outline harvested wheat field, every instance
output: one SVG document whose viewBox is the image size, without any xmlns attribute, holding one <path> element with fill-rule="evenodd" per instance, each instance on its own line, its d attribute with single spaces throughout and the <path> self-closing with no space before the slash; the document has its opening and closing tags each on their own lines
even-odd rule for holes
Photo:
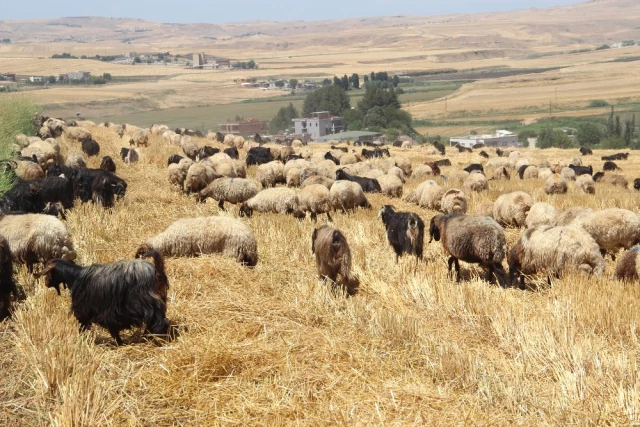
<svg viewBox="0 0 640 427">
<path fill-rule="evenodd" d="M 310 425 L 538 425 L 637 424 L 640 420 L 639 332 L 640 290 L 637 283 L 622 283 L 610 279 L 616 264 L 607 257 L 605 274 L 596 278 L 568 270 L 548 288 L 544 274 L 530 280 L 529 290 L 507 289 L 485 282 L 479 266 L 462 263 L 462 280 L 459 284 L 447 277 L 447 258 L 439 242 L 428 243 L 428 221 L 437 213 L 400 199 L 368 194 L 372 207 L 349 214 L 333 213 L 333 226 L 343 231 L 351 247 L 354 273 L 360 278 L 360 293 L 350 298 L 335 294 L 318 278 L 310 242 L 316 223 L 284 215 L 255 212 L 250 219 L 240 218 L 253 229 L 258 242 L 259 261 L 255 268 L 245 267 L 230 258 L 214 255 L 191 258 L 165 258 L 169 287 L 167 315 L 180 336 L 169 342 L 144 336 L 139 329 L 122 333 L 125 345 L 117 347 L 107 331 L 99 327 L 80 335 L 75 318 L 69 314 L 70 296 L 64 289 L 61 297 L 21 267 L 15 276 L 29 297 L 16 304 L 12 319 L 0 324 L 3 380 L 0 384 L 0 424 L 7 425 L 252 425 L 275 424 Z M 201 205 L 172 187 L 166 179 L 167 157 L 182 150 L 165 144 L 159 136 L 151 136 L 148 148 L 141 148 L 141 163 L 126 166 L 118 157 L 122 142 L 111 130 L 96 127 L 90 129 L 103 151 L 116 159 L 117 174 L 128 181 L 127 196 L 110 211 L 88 204 L 71 209 L 65 222 L 73 238 L 81 265 L 132 259 L 139 245 L 179 218 L 209 215 L 238 216 L 238 207 L 230 205 L 224 213 L 212 199 Z M 483 159 L 476 153 L 447 151 L 453 166 L 441 168 L 448 180 L 432 178 L 444 187 L 464 189 L 472 215 L 506 192 L 521 190 L 560 209 L 578 205 L 595 209 L 622 207 L 638 213 L 638 195 L 633 189 L 633 179 L 640 176 L 640 156 L 633 151 L 627 160 L 617 162 L 630 184 L 628 189 L 597 182 L 595 195 L 582 194 L 570 181 L 567 194 L 546 196 L 541 179 L 520 180 L 513 169 L 511 181 L 489 181 L 489 191 L 472 194 L 454 179 L 455 171 Z M 427 225 L 423 259 L 414 270 L 415 257 L 403 256 L 397 264 L 377 210 L 385 203 L 419 214 Z M 579 150 L 522 150 L 521 155 L 535 165 L 543 161 L 569 163 Z M 414 167 L 438 158 L 428 146 L 405 149 L 391 148 L 391 155 L 408 158 Z M 581 159 L 601 171 L 603 151 Z M 507 245 L 513 245 L 524 229 L 506 229 Z M 408 195 L 426 177 L 407 179 L 403 191 Z M 62 141 L 62 153 L 80 150 L 76 143 Z M 99 167 L 100 156 L 89 159 L 89 167 Z M 312 145 L 314 153 L 329 149 L 327 145 Z M 254 178 L 257 167 L 251 166 L 247 175 Z M 196 138 L 198 144 L 222 145 Z"/>
</svg>

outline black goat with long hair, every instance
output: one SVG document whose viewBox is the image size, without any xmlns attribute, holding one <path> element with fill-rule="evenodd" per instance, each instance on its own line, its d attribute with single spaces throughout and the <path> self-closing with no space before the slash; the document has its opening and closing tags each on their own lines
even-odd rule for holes
<svg viewBox="0 0 640 427">
<path fill-rule="evenodd" d="M 198 156 L 199 160 L 202 160 L 212 156 L 215 154 L 220 152 L 220 149 L 209 146 L 204 146 L 200 148 L 198 152 Z"/>
<path fill-rule="evenodd" d="M 351 175 L 342 169 L 338 169 L 335 174 L 337 180 L 346 180 L 358 183 L 361 187 L 364 192 L 381 192 L 381 188 L 379 183 L 377 179 L 371 178 L 367 178 Z"/>
<path fill-rule="evenodd" d="M 224 149 L 223 152 L 233 159 L 239 160 L 239 153 L 237 148 L 235 147 L 231 147 Z"/>
<path fill-rule="evenodd" d="M 440 154 L 444 156 L 446 152 L 445 146 L 438 141 L 434 141 L 433 145 Z"/>
<path fill-rule="evenodd" d="M 331 152 L 326 152 L 323 159 L 330 160 L 337 165 L 340 165 L 340 160 L 337 158 L 333 156 Z"/>
<path fill-rule="evenodd" d="M 170 323 L 166 316 L 166 302 L 169 285 L 164 269 L 162 256 L 153 249 L 140 257 L 153 259 L 153 264 L 145 260 L 134 260 L 122 261 L 111 264 L 95 264 L 83 267 L 62 259 L 56 259 L 49 261 L 42 272 L 36 274 L 36 277 L 45 276 L 45 286 L 52 287 L 60 294 L 60 284 L 67 285 L 71 293 L 71 310 L 80 324 L 82 331 L 89 330 L 94 322 L 108 330 L 119 346 L 124 343 L 120 337 L 120 331 L 134 327 L 144 327 L 153 334 L 167 335 Z"/>
<path fill-rule="evenodd" d="M 168 158 L 167 165 L 174 164 L 178 164 L 184 157 L 177 154 L 173 154 L 175 155 L 172 155 Z"/>
<path fill-rule="evenodd" d="M 104 156 L 102 159 L 99 169 L 114 173 L 116 172 L 116 165 L 113 159 L 109 156 Z"/>
<path fill-rule="evenodd" d="M 19 292 L 16 284 L 13 278 L 13 265 L 11 252 L 7 240 L 0 236 L 0 321 L 1 321 L 10 316 L 11 302 L 11 294 L 17 299 L 19 296 Z"/>
<path fill-rule="evenodd" d="M 404 253 L 416 255 L 417 261 L 422 259 L 423 252 L 424 230 L 424 222 L 417 214 L 406 212 L 395 212 L 394 207 L 390 205 L 385 205 L 379 210 L 379 216 L 384 224 L 387 232 L 387 237 L 396 254 L 396 263 L 398 259 Z"/>
<path fill-rule="evenodd" d="M 100 151 L 100 145 L 95 141 L 91 139 L 84 139 L 81 143 L 82 151 L 89 157 L 98 155 Z"/>
</svg>

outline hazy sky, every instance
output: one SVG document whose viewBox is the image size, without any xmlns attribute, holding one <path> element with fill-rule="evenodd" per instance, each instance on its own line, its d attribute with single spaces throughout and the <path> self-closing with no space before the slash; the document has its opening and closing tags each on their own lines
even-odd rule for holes
<svg viewBox="0 0 640 427">
<path fill-rule="evenodd" d="M 110 0 L 104 1 L 36 0 L 26 3 L 17 1 L 1 0 L 0 19 L 28 19 L 76 16 L 98 16 L 139 18 L 152 21 L 171 22 L 195 22 L 218 23 L 236 21 L 265 20 L 278 21 L 303 20 L 319 20 L 354 17 L 409 14 L 414 15 L 432 15 L 449 13 L 501 11 L 522 9 L 532 7 L 540 8 L 579 3 L 580 0 L 401 0 L 321 0 L 317 1 L 291 0 L 230 0 L 220 1 L 172 0 Z"/>
</svg>

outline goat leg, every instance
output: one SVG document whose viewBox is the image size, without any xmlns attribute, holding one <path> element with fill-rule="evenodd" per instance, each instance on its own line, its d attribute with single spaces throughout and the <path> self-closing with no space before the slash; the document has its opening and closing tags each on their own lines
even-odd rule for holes
<svg viewBox="0 0 640 427">
<path fill-rule="evenodd" d="M 115 339 L 117 346 L 120 346 L 124 344 L 119 334 L 119 330 L 116 328 L 109 328 L 109 331 L 112 337 Z"/>
<path fill-rule="evenodd" d="M 458 284 L 461 280 L 460 273 L 460 269 L 459 262 L 457 258 L 454 258 L 456 274 L 456 282 L 458 282 Z"/>
</svg>

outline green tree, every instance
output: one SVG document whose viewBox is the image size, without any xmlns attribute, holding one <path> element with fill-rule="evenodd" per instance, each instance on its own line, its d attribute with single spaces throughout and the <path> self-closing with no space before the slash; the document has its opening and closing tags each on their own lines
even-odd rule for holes
<svg viewBox="0 0 640 427">
<path fill-rule="evenodd" d="M 344 90 L 349 90 L 350 87 L 349 80 L 348 76 L 345 74 L 341 79 L 341 84 Z"/>
<path fill-rule="evenodd" d="M 142 62 L 140 58 L 136 56 L 134 59 L 134 64 L 138 64 Z"/>
<path fill-rule="evenodd" d="M 569 148 L 573 145 L 570 138 L 560 130 L 555 130 L 550 128 L 546 128 L 541 131 L 537 141 L 536 147 L 541 149 L 554 147 L 563 148 Z"/>
<path fill-rule="evenodd" d="M 614 109 L 614 106 L 611 106 L 610 114 L 609 114 L 607 122 L 607 127 L 606 136 L 613 136 L 615 133 Z"/>
<path fill-rule="evenodd" d="M 614 131 L 614 135 L 618 137 L 621 137 L 622 135 L 622 128 L 621 124 L 620 117 L 619 115 L 616 115 L 615 120 Z"/>
<path fill-rule="evenodd" d="M 47 80 L 48 80 L 48 83 L 53 84 L 57 83 L 56 82 L 56 77 L 54 76 L 49 76 Z"/>
<path fill-rule="evenodd" d="M 269 127 L 270 129 L 270 133 L 275 134 L 293 126 L 292 119 L 299 117 L 299 113 L 297 109 L 290 102 L 289 106 L 280 108 L 277 114 L 271 119 Z"/>
<path fill-rule="evenodd" d="M 324 86 L 328 86 L 331 85 L 331 80 L 327 78 L 326 77 L 323 81 L 322 85 Z"/>
<path fill-rule="evenodd" d="M 376 80 L 376 76 L 375 72 L 372 71 L 370 75 L 370 79 L 371 81 L 375 81 Z"/>
<path fill-rule="evenodd" d="M 257 65 L 254 60 L 249 60 L 247 64 L 247 68 L 252 69 L 258 68 L 257 67 Z"/>
<path fill-rule="evenodd" d="M 599 144 L 602 139 L 604 135 L 601 129 L 600 125 L 590 122 L 584 122 L 586 123 L 581 123 L 578 127 L 576 138 L 578 143 L 585 146 L 593 146 Z"/>
<path fill-rule="evenodd" d="M 631 119 L 629 119 L 625 120 L 624 137 L 625 143 L 627 147 L 631 146 L 633 141 L 635 130 L 635 115 L 633 115 Z"/>
<path fill-rule="evenodd" d="M 296 89 L 298 84 L 298 80 L 294 78 L 293 78 L 289 80 L 289 85 L 292 90 L 294 90 Z"/>
<path fill-rule="evenodd" d="M 333 80 L 333 84 L 337 86 L 342 87 L 342 83 L 340 78 L 336 76 L 334 76 Z"/>
<path fill-rule="evenodd" d="M 368 111 L 364 117 L 364 126 L 370 128 L 386 128 L 388 121 L 383 107 L 376 106 L 368 110 Z"/>
<path fill-rule="evenodd" d="M 396 87 L 399 85 L 400 81 L 398 75 L 394 75 L 392 79 L 393 86 Z"/>
<path fill-rule="evenodd" d="M 359 75 L 357 73 L 353 73 L 350 79 L 352 86 L 353 84 L 354 89 L 359 89 L 360 87 Z"/>
<path fill-rule="evenodd" d="M 109 81 L 113 80 L 112 79 L 112 75 L 109 73 L 103 73 L 103 76 L 104 80 Z"/>
<path fill-rule="evenodd" d="M 303 115 L 307 116 L 314 112 L 323 111 L 328 111 L 333 114 L 340 115 L 346 110 L 351 108 L 349 96 L 347 94 L 340 83 L 320 88 L 307 95 L 303 104 Z"/>
<path fill-rule="evenodd" d="M 393 88 L 389 89 L 385 89 L 381 88 L 376 85 L 368 85 L 363 98 L 359 101 L 357 106 L 363 115 L 364 117 L 371 108 L 378 106 L 383 107 L 392 106 L 396 108 L 401 108 L 401 105 Z"/>
<path fill-rule="evenodd" d="M 283 80 L 276 80 L 278 81 L 274 81 L 276 82 L 274 83 L 276 87 L 280 88 L 284 87 L 285 83 L 285 81 Z"/>
<path fill-rule="evenodd" d="M 624 138 L 619 137 L 615 136 L 610 136 L 603 139 L 601 143 L 599 148 L 604 149 L 623 149 L 627 147 L 626 143 Z"/>
<path fill-rule="evenodd" d="M 369 76 L 366 74 L 365 73 L 363 80 L 365 84 L 369 82 Z"/>
</svg>

